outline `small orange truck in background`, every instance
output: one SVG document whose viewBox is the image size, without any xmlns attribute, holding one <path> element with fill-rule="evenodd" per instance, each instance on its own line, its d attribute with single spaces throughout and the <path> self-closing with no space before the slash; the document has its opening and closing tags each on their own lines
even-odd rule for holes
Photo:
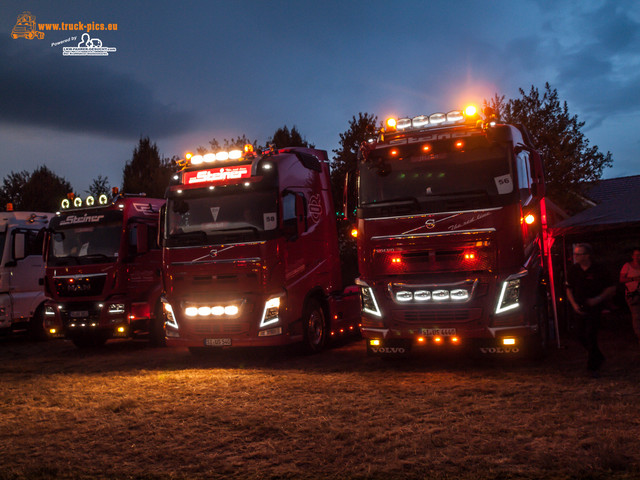
<svg viewBox="0 0 640 480">
<path fill-rule="evenodd" d="M 32 39 L 36 38 L 40 39 L 44 39 L 44 32 L 38 31 L 35 21 L 36 17 L 28 11 L 25 11 L 19 15 L 18 15 L 16 23 L 12 30 L 11 35 L 13 39 L 21 38 Z"/>
</svg>

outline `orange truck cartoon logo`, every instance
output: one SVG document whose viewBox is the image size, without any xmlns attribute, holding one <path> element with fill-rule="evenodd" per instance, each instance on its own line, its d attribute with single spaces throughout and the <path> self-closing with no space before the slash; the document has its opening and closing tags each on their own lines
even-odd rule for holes
<svg viewBox="0 0 640 480">
<path fill-rule="evenodd" d="M 28 11 L 25 11 L 18 15 L 16 24 L 13 28 L 11 34 L 13 39 L 21 38 L 32 39 L 36 38 L 40 39 L 44 39 L 44 32 L 39 31 L 35 23 L 36 17 Z"/>
</svg>

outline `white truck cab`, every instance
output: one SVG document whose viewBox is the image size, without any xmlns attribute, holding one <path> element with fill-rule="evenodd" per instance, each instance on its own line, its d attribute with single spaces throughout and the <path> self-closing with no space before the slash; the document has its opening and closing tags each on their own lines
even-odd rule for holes
<svg viewBox="0 0 640 480">
<path fill-rule="evenodd" d="M 10 211 L 0 212 L 0 332 L 5 333 L 23 330 L 27 331 L 35 338 L 43 338 L 43 320 L 45 296 L 44 287 L 44 279 L 45 269 L 42 252 L 42 248 L 44 235 L 42 231 L 48 226 L 52 213 Z"/>
</svg>

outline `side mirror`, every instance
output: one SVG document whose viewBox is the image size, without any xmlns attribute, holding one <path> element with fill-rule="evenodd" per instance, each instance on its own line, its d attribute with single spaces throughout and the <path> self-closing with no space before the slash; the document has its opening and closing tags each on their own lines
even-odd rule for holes
<svg viewBox="0 0 640 480">
<path fill-rule="evenodd" d="M 355 170 L 351 170 L 346 173 L 343 192 L 343 215 L 346 220 L 353 222 L 355 219 L 354 211 L 356 210 L 357 202 L 357 189 L 356 180 L 357 176 Z"/>
<path fill-rule="evenodd" d="M 137 238 L 137 254 L 143 254 L 149 252 L 148 235 L 148 225 L 140 222 L 137 226 L 136 236 Z"/>
<path fill-rule="evenodd" d="M 306 211 L 305 207 L 304 198 L 302 195 L 296 195 L 295 205 L 296 219 L 297 219 L 296 226 L 296 232 L 299 237 L 302 234 L 307 230 L 306 219 Z"/>
<path fill-rule="evenodd" d="M 545 193 L 544 170 L 543 162 L 539 154 L 536 150 L 530 150 L 529 153 L 530 164 L 533 183 L 531 186 L 531 192 L 534 197 L 539 198 L 544 197 Z"/>
<path fill-rule="evenodd" d="M 162 247 L 164 237 L 165 227 L 166 207 L 166 202 L 160 209 L 159 217 L 157 245 Z"/>
</svg>

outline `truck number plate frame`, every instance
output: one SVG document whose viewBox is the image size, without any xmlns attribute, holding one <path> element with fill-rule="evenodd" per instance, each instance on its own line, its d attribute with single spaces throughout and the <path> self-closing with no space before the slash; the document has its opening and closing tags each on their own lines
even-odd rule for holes
<svg viewBox="0 0 640 480">
<path fill-rule="evenodd" d="M 208 338 L 204 339 L 204 345 L 207 346 L 218 347 L 227 346 L 231 346 L 232 344 L 232 339 L 230 338 Z"/>
<path fill-rule="evenodd" d="M 456 328 L 422 328 L 422 335 L 429 337 L 440 336 L 452 336 L 456 335 Z"/>
</svg>

